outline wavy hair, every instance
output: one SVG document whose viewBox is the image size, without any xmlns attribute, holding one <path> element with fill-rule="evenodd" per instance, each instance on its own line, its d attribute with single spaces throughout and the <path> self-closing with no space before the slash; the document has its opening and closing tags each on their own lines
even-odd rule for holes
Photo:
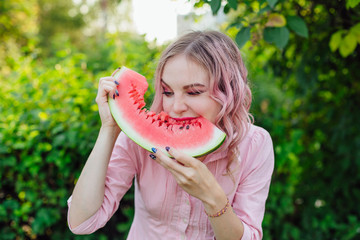
<svg viewBox="0 0 360 240">
<path fill-rule="evenodd" d="M 208 71 L 210 78 L 210 94 L 212 98 L 222 106 L 216 120 L 215 124 L 227 134 L 226 140 L 218 151 L 224 151 L 228 150 L 227 155 L 228 162 L 227 166 L 228 172 L 230 165 L 234 158 L 238 156 L 238 147 L 242 139 L 246 134 L 249 128 L 249 124 L 253 123 L 253 118 L 249 111 L 251 105 L 252 97 L 251 91 L 247 79 L 247 71 L 238 48 L 231 38 L 217 31 L 205 31 L 203 32 L 198 31 L 191 32 L 181 37 L 167 48 L 162 54 L 157 67 L 155 75 L 155 94 L 151 110 L 159 113 L 162 109 L 161 79 L 165 65 L 170 58 L 182 54 L 202 66 Z"/>
</svg>

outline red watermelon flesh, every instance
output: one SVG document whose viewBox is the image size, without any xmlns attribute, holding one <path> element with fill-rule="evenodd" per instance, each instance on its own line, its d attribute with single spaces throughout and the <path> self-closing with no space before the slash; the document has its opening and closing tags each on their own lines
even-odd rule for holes
<svg viewBox="0 0 360 240">
<path fill-rule="evenodd" d="M 120 96 L 115 96 L 114 100 L 111 95 L 108 98 L 111 112 L 115 120 L 124 133 L 135 142 L 142 147 L 151 152 L 152 146 L 163 150 L 167 145 L 194 157 L 202 156 L 211 152 L 218 148 L 225 140 L 226 134 L 205 118 L 201 117 L 191 119 L 183 121 L 178 121 L 170 117 L 167 113 L 163 112 L 157 114 L 153 112 L 149 111 L 145 108 L 144 95 L 148 87 L 148 84 L 145 77 L 136 72 L 125 67 L 123 67 L 112 74 L 119 84 L 117 88 Z"/>
</svg>

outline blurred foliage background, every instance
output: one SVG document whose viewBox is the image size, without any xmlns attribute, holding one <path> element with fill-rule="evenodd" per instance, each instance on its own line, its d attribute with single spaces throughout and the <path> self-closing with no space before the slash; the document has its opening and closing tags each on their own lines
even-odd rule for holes
<svg viewBox="0 0 360 240">
<path fill-rule="evenodd" d="M 360 5 L 358 0 L 308 1 L 247 0 L 241 1 L 199 0 L 194 2 L 194 8 L 209 8 L 214 15 L 222 11 L 228 16 L 227 21 L 219 27 L 235 40 L 241 49 L 248 69 L 254 97 L 251 111 L 255 117 L 256 123 L 269 131 L 273 138 L 276 157 L 276 164 L 263 224 L 264 239 L 360 239 L 360 130 L 359 126 L 360 120 Z M 125 65 L 143 74 L 151 81 L 153 76 L 159 55 L 166 45 L 159 45 L 128 29 L 108 32 L 107 23 L 132 23 L 126 9 L 119 14 L 120 0 L 77 1 L 65 0 L 0 0 L 0 237 L 4 239 L 124 239 L 131 224 L 133 213 L 133 190 L 126 194 L 118 211 L 106 226 L 95 233 L 87 236 L 75 236 L 68 230 L 66 220 L 67 207 L 66 202 L 96 139 L 100 123 L 95 102 L 98 78 L 110 75 L 115 68 Z M 151 86 L 146 97 L 150 105 L 153 92 Z"/>
</svg>

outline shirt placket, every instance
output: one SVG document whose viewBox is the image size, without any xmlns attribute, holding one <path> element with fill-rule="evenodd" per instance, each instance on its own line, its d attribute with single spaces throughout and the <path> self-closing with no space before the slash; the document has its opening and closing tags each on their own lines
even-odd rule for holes
<svg viewBox="0 0 360 240">
<path fill-rule="evenodd" d="M 188 227 L 190 219 L 191 206 L 190 202 L 190 198 L 189 194 L 184 191 L 181 191 L 181 201 L 179 213 L 179 223 L 180 235 L 180 239 L 186 239 L 186 231 Z"/>
</svg>

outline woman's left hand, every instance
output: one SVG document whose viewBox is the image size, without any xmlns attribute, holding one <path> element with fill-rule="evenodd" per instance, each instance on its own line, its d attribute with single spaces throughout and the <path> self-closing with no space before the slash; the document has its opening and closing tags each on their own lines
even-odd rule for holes
<svg viewBox="0 0 360 240">
<path fill-rule="evenodd" d="M 185 191 L 191 195 L 199 199 L 206 205 L 212 206 L 217 205 L 218 199 L 225 199 L 226 202 L 226 196 L 221 187 L 213 175 L 209 170 L 206 165 L 199 160 L 187 155 L 170 147 L 168 152 L 174 159 L 169 157 L 159 150 L 152 154 L 152 155 L 156 157 L 154 160 L 171 172 L 180 187 Z"/>
</svg>

